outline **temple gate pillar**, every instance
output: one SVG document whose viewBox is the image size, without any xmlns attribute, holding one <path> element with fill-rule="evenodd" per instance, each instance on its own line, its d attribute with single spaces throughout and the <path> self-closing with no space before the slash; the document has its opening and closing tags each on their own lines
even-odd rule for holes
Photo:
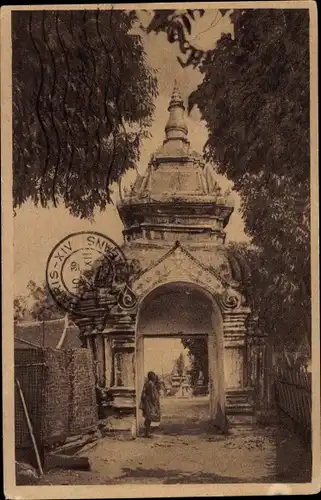
<svg viewBox="0 0 321 500">
<path fill-rule="evenodd" d="M 95 359 L 96 367 L 97 385 L 100 387 L 105 387 L 105 382 L 106 382 L 105 378 L 106 374 L 105 365 L 105 346 L 104 339 L 103 335 L 98 333 L 92 337 L 94 345 Z"/>
<path fill-rule="evenodd" d="M 110 389 L 114 398 L 113 405 L 115 409 L 126 411 L 127 410 L 133 410 L 135 407 L 135 336 L 134 332 L 126 332 L 122 333 L 118 332 L 114 332 L 110 337 L 108 348 L 108 353 L 106 350 L 106 357 L 109 357 L 108 364 L 111 365 Z"/>
<path fill-rule="evenodd" d="M 253 408 L 253 390 L 248 384 L 248 376 L 247 371 L 248 369 L 246 352 L 247 333 L 246 322 L 247 318 L 250 313 L 250 309 L 246 307 L 237 307 L 223 310 L 224 351 L 224 368 L 226 395 L 226 404 L 228 413 L 243 413 L 251 412 Z"/>
<path fill-rule="evenodd" d="M 111 387 L 113 378 L 113 366 L 112 345 L 112 339 L 108 336 L 104 335 L 103 340 L 104 338 L 105 359 L 105 385 L 107 388 Z"/>
</svg>

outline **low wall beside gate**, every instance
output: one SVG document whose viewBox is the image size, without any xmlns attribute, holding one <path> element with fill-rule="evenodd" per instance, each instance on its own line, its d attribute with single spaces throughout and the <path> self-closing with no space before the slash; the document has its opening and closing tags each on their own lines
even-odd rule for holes
<svg viewBox="0 0 321 500">
<path fill-rule="evenodd" d="M 15 349 L 15 377 L 19 382 L 23 392 L 36 440 L 40 446 L 51 446 L 63 442 L 69 436 L 83 433 L 96 428 L 98 421 L 94 368 L 92 354 L 89 349 L 82 348 L 59 350 L 47 348 L 31 349 Z M 16 448 L 30 447 L 31 441 L 18 389 L 15 385 L 15 440 Z"/>
</svg>

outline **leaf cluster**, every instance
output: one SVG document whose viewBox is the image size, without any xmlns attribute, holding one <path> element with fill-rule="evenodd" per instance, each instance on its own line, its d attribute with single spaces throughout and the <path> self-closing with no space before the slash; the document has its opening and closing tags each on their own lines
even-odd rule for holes
<svg viewBox="0 0 321 500">
<path fill-rule="evenodd" d="M 16 11 L 12 15 L 13 87 L 13 147 L 14 181 L 13 188 L 14 206 L 18 207 L 28 199 L 43 206 L 64 204 L 73 215 L 87 218 L 92 216 L 96 207 L 102 210 L 111 202 L 111 185 L 120 179 L 127 170 L 136 167 L 142 138 L 146 136 L 154 108 L 153 100 L 157 93 L 157 83 L 154 73 L 147 67 L 141 38 L 130 33 L 137 17 L 133 11 L 102 10 L 92 11 Z"/>
<path fill-rule="evenodd" d="M 207 125 L 208 139 L 205 148 L 206 159 L 216 165 L 218 173 L 225 175 L 234 182 L 234 187 L 242 197 L 241 210 L 247 232 L 252 238 L 252 243 L 260 249 L 259 260 L 254 264 L 256 272 L 254 281 L 258 294 L 256 306 L 259 312 L 263 329 L 274 338 L 289 336 L 293 338 L 310 336 L 310 206 L 309 47 L 309 14 L 307 10 L 256 9 L 233 11 L 232 18 L 234 29 L 234 39 L 229 35 L 223 35 L 214 50 L 208 52 L 200 68 L 204 76 L 204 80 L 190 97 L 190 107 L 197 105 Z"/>
<path fill-rule="evenodd" d="M 146 30 L 147 33 L 153 32 L 157 34 L 161 32 L 165 33 L 169 43 L 178 43 L 180 51 L 185 56 L 185 60 L 178 56 L 178 61 L 182 67 L 190 66 L 191 65 L 194 67 L 198 66 L 204 56 L 204 51 L 198 49 L 193 46 L 188 39 L 192 32 L 192 27 L 194 22 L 205 14 L 204 9 L 198 9 L 176 10 L 166 9 L 164 10 L 155 10 L 154 15 Z"/>
</svg>

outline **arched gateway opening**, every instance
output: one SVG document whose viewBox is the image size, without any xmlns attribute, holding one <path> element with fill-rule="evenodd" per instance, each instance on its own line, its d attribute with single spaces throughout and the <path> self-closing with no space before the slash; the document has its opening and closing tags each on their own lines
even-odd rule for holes
<svg viewBox="0 0 321 500">
<path fill-rule="evenodd" d="M 161 285 L 149 292 L 141 301 L 139 305 L 136 326 L 136 399 L 137 429 L 142 430 L 143 420 L 139 406 L 140 396 L 146 375 L 144 359 L 144 346 L 149 339 L 171 339 L 175 338 L 198 339 L 206 339 L 208 354 L 208 392 L 209 396 L 208 413 L 208 421 L 212 426 L 222 428 L 225 424 L 224 358 L 223 337 L 223 321 L 221 312 L 213 296 L 202 287 L 193 283 L 179 281 Z M 182 425 L 184 425 L 184 419 L 182 415 Z"/>
</svg>

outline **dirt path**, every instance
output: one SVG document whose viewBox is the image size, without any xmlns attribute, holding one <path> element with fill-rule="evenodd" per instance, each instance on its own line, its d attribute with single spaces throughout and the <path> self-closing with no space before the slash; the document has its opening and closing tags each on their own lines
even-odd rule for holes
<svg viewBox="0 0 321 500">
<path fill-rule="evenodd" d="M 102 438 L 95 447 L 85 453 L 89 458 L 92 468 L 91 472 L 84 472 L 52 470 L 46 475 L 45 482 L 55 484 L 163 484 L 188 483 L 287 482 L 309 482 L 309 455 L 297 437 L 282 427 L 238 426 L 232 428 L 229 435 L 210 434 L 203 431 L 198 421 L 200 414 L 195 408 L 188 414 L 183 403 L 170 412 L 164 417 L 164 426 L 150 439 L 122 440 L 111 437 Z M 182 409 L 185 410 L 184 418 L 187 425 L 178 427 L 178 420 L 182 421 Z"/>
</svg>

